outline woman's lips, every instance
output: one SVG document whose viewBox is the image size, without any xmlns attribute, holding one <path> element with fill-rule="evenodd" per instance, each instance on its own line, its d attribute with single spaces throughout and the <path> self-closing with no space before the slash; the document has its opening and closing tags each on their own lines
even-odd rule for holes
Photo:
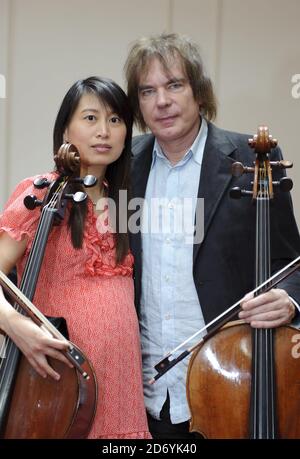
<svg viewBox="0 0 300 459">
<path fill-rule="evenodd" d="M 96 144 L 98 145 L 93 145 L 93 147 L 96 151 L 100 153 L 109 151 L 111 148 L 111 146 L 107 144 Z"/>
</svg>

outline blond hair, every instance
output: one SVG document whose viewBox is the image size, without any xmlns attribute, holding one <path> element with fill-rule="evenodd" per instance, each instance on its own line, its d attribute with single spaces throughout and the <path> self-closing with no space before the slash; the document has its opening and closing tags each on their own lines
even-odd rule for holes
<svg viewBox="0 0 300 459">
<path fill-rule="evenodd" d="M 141 38 L 134 43 L 129 53 L 124 69 L 127 82 L 127 91 L 136 124 L 142 131 L 146 131 L 147 127 L 143 118 L 139 105 L 139 99 L 138 95 L 140 77 L 147 71 L 153 58 L 157 58 L 168 73 L 175 59 L 179 59 L 191 86 L 195 100 L 199 103 L 200 112 L 207 120 L 211 120 L 215 118 L 217 113 L 217 105 L 212 83 L 209 77 L 205 75 L 199 48 L 197 44 L 191 41 L 188 37 L 172 33 L 170 34 L 162 34 L 155 36 Z"/>
</svg>

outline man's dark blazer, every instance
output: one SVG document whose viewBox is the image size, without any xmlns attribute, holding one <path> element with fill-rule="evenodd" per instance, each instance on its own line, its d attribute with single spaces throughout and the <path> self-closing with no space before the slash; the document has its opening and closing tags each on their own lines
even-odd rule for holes
<svg viewBox="0 0 300 459">
<path fill-rule="evenodd" d="M 244 174 L 238 178 L 231 177 L 231 165 L 236 160 L 250 167 L 255 159 L 255 151 L 248 146 L 248 136 L 220 129 L 208 122 L 208 134 L 204 152 L 198 194 L 198 198 L 204 198 L 204 237 L 202 243 L 194 245 L 193 277 L 206 324 L 255 287 L 255 234 L 256 208 L 249 196 L 238 200 L 230 198 L 229 191 L 233 186 L 239 186 L 243 189 L 251 190 L 252 186 L 253 174 Z M 272 272 L 276 271 L 300 254 L 300 240 L 292 209 L 290 194 L 278 190 L 270 207 Z M 144 197 L 151 164 L 154 139 L 152 134 L 135 137 L 133 141 L 132 176 L 132 197 Z M 141 243 L 141 233 L 130 235 L 132 251 L 135 259 L 135 275 L 136 305 L 139 309 L 141 289 L 142 252 Z M 296 272 L 280 285 L 300 304 L 300 273 Z M 270 159 L 275 160 L 282 159 L 280 148 L 275 148 Z M 280 170 L 273 170 L 273 179 L 277 180 L 285 173 Z"/>
</svg>

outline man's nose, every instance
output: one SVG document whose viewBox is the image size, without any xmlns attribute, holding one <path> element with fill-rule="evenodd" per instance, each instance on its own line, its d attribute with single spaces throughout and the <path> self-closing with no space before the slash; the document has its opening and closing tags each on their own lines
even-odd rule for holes
<svg viewBox="0 0 300 459">
<path fill-rule="evenodd" d="M 157 91 L 157 106 L 160 107 L 164 107 L 170 105 L 171 100 L 167 91 L 165 88 L 159 88 Z"/>
</svg>

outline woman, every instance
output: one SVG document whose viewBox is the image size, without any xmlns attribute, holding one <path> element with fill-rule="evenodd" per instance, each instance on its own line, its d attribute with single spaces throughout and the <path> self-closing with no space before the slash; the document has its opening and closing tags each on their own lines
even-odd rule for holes
<svg viewBox="0 0 300 459">
<path fill-rule="evenodd" d="M 74 144 L 80 153 L 80 176 L 95 175 L 99 182 L 93 187 L 83 190 L 88 194 L 88 201 L 83 205 L 70 206 L 62 223 L 51 230 L 33 302 L 47 316 L 62 316 L 66 318 L 71 340 L 85 352 L 94 367 L 99 387 L 97 411 L 89 438 L 149 438 L 143 400 L 138 322 L 135 313 L 132 274 L 133 258 L 129 251 L 127 234 L 118 232 L 119 222 L 117 217 L 116 228 L 108 227 L 108 207 L 99 209 L 96 205 L 100 198 L 114 200 L 118 217 L 118 193 L 121 188 L 127 190 L 132 126 L 132 117 L 128 107 L 127 97 L 120 87 L 111 80 L 93 77 L 77 82 L 70 88 L 61 105 L 54 127 L 54 155 L 64 141 Z M 0 219 L 0 269 L 7 274 L 16 264 L 19 278 L 22 274 L 39 220 L 40 210 L 27 211 L 23 203 L 24 196 L 34 194 L 42 200 L 46 190 L 38 190 L 33 187 L 34 177 L 22 181 L 11 196 Z M 47 363 L 47 355 L 68 363 L 61 350 L 65 349 L 66 344 L 47 335 L 29 319 L 16 312 L 4 298 L 3 293 L 0 302 L 0 327 L 16 344 L 41 376 L 59 379 L 60 375 Z M 58 176 L 56 171 L 45 175 L 50 181 Z"/>
</svg>

